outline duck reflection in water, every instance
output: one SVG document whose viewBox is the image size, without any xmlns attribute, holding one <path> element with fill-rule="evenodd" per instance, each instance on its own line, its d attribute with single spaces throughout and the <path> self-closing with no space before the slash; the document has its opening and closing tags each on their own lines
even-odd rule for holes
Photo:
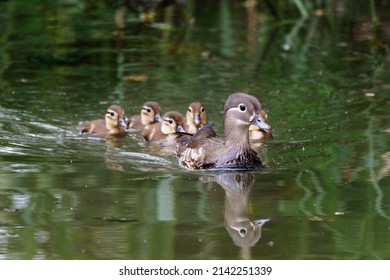
<svg viewBox="0 0 390 280">
<path fill-rule="evenodd" d="M 252 247 L 261 239 L 262 227 L 266 222 L 270 221 L 270 219 L 259 219 L 253 220 L 250 218 L 249 201 L 249 194 L 255 181 L 255 177 L 252 173 L 240 172 L 242 173 L 230 172 L 228 173 L 223 173 L 219 174 L 214 177 L 206 179 L 202 177 L 203 181 L 214 181 L 220 185 L 225 191 L 225 209 L 224 214 L 225 226 L 235 245 L 241 247 Z"/>
</svg>

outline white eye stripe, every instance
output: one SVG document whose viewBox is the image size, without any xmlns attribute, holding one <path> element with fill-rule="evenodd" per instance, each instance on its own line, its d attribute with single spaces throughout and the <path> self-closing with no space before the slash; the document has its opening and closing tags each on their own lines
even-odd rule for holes
<svg viewBox="0 0 390 280">
<path fill-rule="evenodd" d="M 107 114 L 113 117 L 114 116 L 117 114 L 113 111 L 107 111 Z"/>
<path fill-rule="evenodd" d="M 237 107 L 233 107 L 228 110 L 235 110 L 241 112 L 245 112 L 247 111 L 247 107 L 244 103 L 240 103 Z"/>
</svg>

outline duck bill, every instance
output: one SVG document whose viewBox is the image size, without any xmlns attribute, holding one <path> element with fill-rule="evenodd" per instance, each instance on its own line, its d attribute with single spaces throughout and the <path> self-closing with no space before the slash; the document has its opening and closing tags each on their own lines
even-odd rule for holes
<svg viewBox="0 0 390 280">
<path fill-rule="evenodd" d="M 156 114 L 154 118 L 155 121 L 161 123 L 163 121 L 161 116 L 159 115 L 161 114 Z"/>
<path fill-rule="evenodd" d="M 201 120 L 200 117 L 200 115 L 195 115 L 194 118 L 194 123 L 197 125 L 199 125 Z"/>
<path fill-rule="evenodd" d="M 185 132 L 185 130 L 182 125 L 178 125 L 176 129 L 176 132 Z"/>
<path fill-rule="evenodd" d="M 122 118 L 119 118 L 118 123 L 118 125 L 124 128 L 127 128 L 128 124 L 128 118 L 126 117 Z"/>
<path fill-rule="evenodd" d="M 252 223 L 256 225 L 260 225 L 261 226 L 267 222 L 268 222 L 272 219 L 256 219 L 258 220 L 253 220 Z"/>
<path fill-rule="evenodd" d="M 254 116 L 251 121 L 251 125 L 252 124 L 256 126 L 260 129 L 264 131 L 264 132 L 271 133 L 271 129 L 272 129 L 270 125 L 266 122 L 262 116 L 258 115 L 254 115 Z"/>
</svg>

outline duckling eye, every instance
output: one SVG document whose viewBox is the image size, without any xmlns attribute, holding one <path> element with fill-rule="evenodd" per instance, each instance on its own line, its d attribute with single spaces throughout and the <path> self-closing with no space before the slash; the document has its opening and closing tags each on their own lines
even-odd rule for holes
<svg viewBox="0 0 390 280">
<path fill-rule="evenodd" d="M 113 117 L 115 114 L 115 113 L 111 111 L 107 111 L 107 115 L 108 114 Z"/>
<path fill-rule="evenodd" d="M 239 234 L 245 235 L 247 232 L 245 228 L 241 228 L 239 232 L 241 233 Z"/>
<path fill-rule="evenodd" d="M 152 111 L 150 110 L 152 109 L 148 108 L 145 110 L 149 113 Z"/>
<path fill-rule="evenodd" d="M 245 105 L 241 103 L 241 105 L 240 103 L 238 107 L 241 112 L 245 112 L 247 109 Z"/>
<path fill-rule="evenodd" d="M 201 109 L 201 112 L 205 112 L 205 110 L 203 106 Z"/>
<path fill-rule="evenodd" d="M 192 110 L 190 106 L 188 109 L 188 113 L 189 111 L 191 114 Z"/>
<path fill-rule="evenodd" d="M 172 124 L 173 122 L 174 121 L 170 119 L 168 120 L 169 124 Z"/>
</svg>

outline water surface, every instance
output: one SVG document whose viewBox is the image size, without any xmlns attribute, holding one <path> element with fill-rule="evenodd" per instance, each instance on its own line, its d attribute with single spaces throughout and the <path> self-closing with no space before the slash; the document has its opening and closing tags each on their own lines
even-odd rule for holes
<svg viewBox="0 0 390 280">
<path fill-rule="evenodd" d="M 0 259 L 390 259 L 390 211 L 390 102 L 388 5 L 377 6 L 378 25 L 373 25 L 372 13 L 364 1 L 334 1 L 323 9 L 325 15 L 302 19 L 293 4 L 276 6 L 281 16 L 279 22 L 261 2 L 256 8 L 239 1 L 186 1 L 185 5 L 170 5 L 158 8 L 151 23 L 140 20 L 139 13 L 130 6 L 126 11 L 117 4 L 67 1 L 56 3 L 36 0 L 21 4 L 17 1 L 0 1 L 0 18 L 3 23 L 0 34 Z M 164 111 L 178 110 L 184 114 L 190 101 L 202 101 L 217 131 L 222 134 L 222 109 L 227 96 L 235 92 L 247 92 L 258 97 L 267 113 L 274 131 L 274 139 L 253 145 L 267 166 L 262 171 L 242 173 L 188 172 L 179 166 L 172 148 L 147 145 L 136 133 L 119 140 L 82 136 L 77 130 L 78 122 L 102 117 L 111 103 L 121 104 L 129 115 L 137 113 L 144 101 L 157 100 Z"/>
</svg>

